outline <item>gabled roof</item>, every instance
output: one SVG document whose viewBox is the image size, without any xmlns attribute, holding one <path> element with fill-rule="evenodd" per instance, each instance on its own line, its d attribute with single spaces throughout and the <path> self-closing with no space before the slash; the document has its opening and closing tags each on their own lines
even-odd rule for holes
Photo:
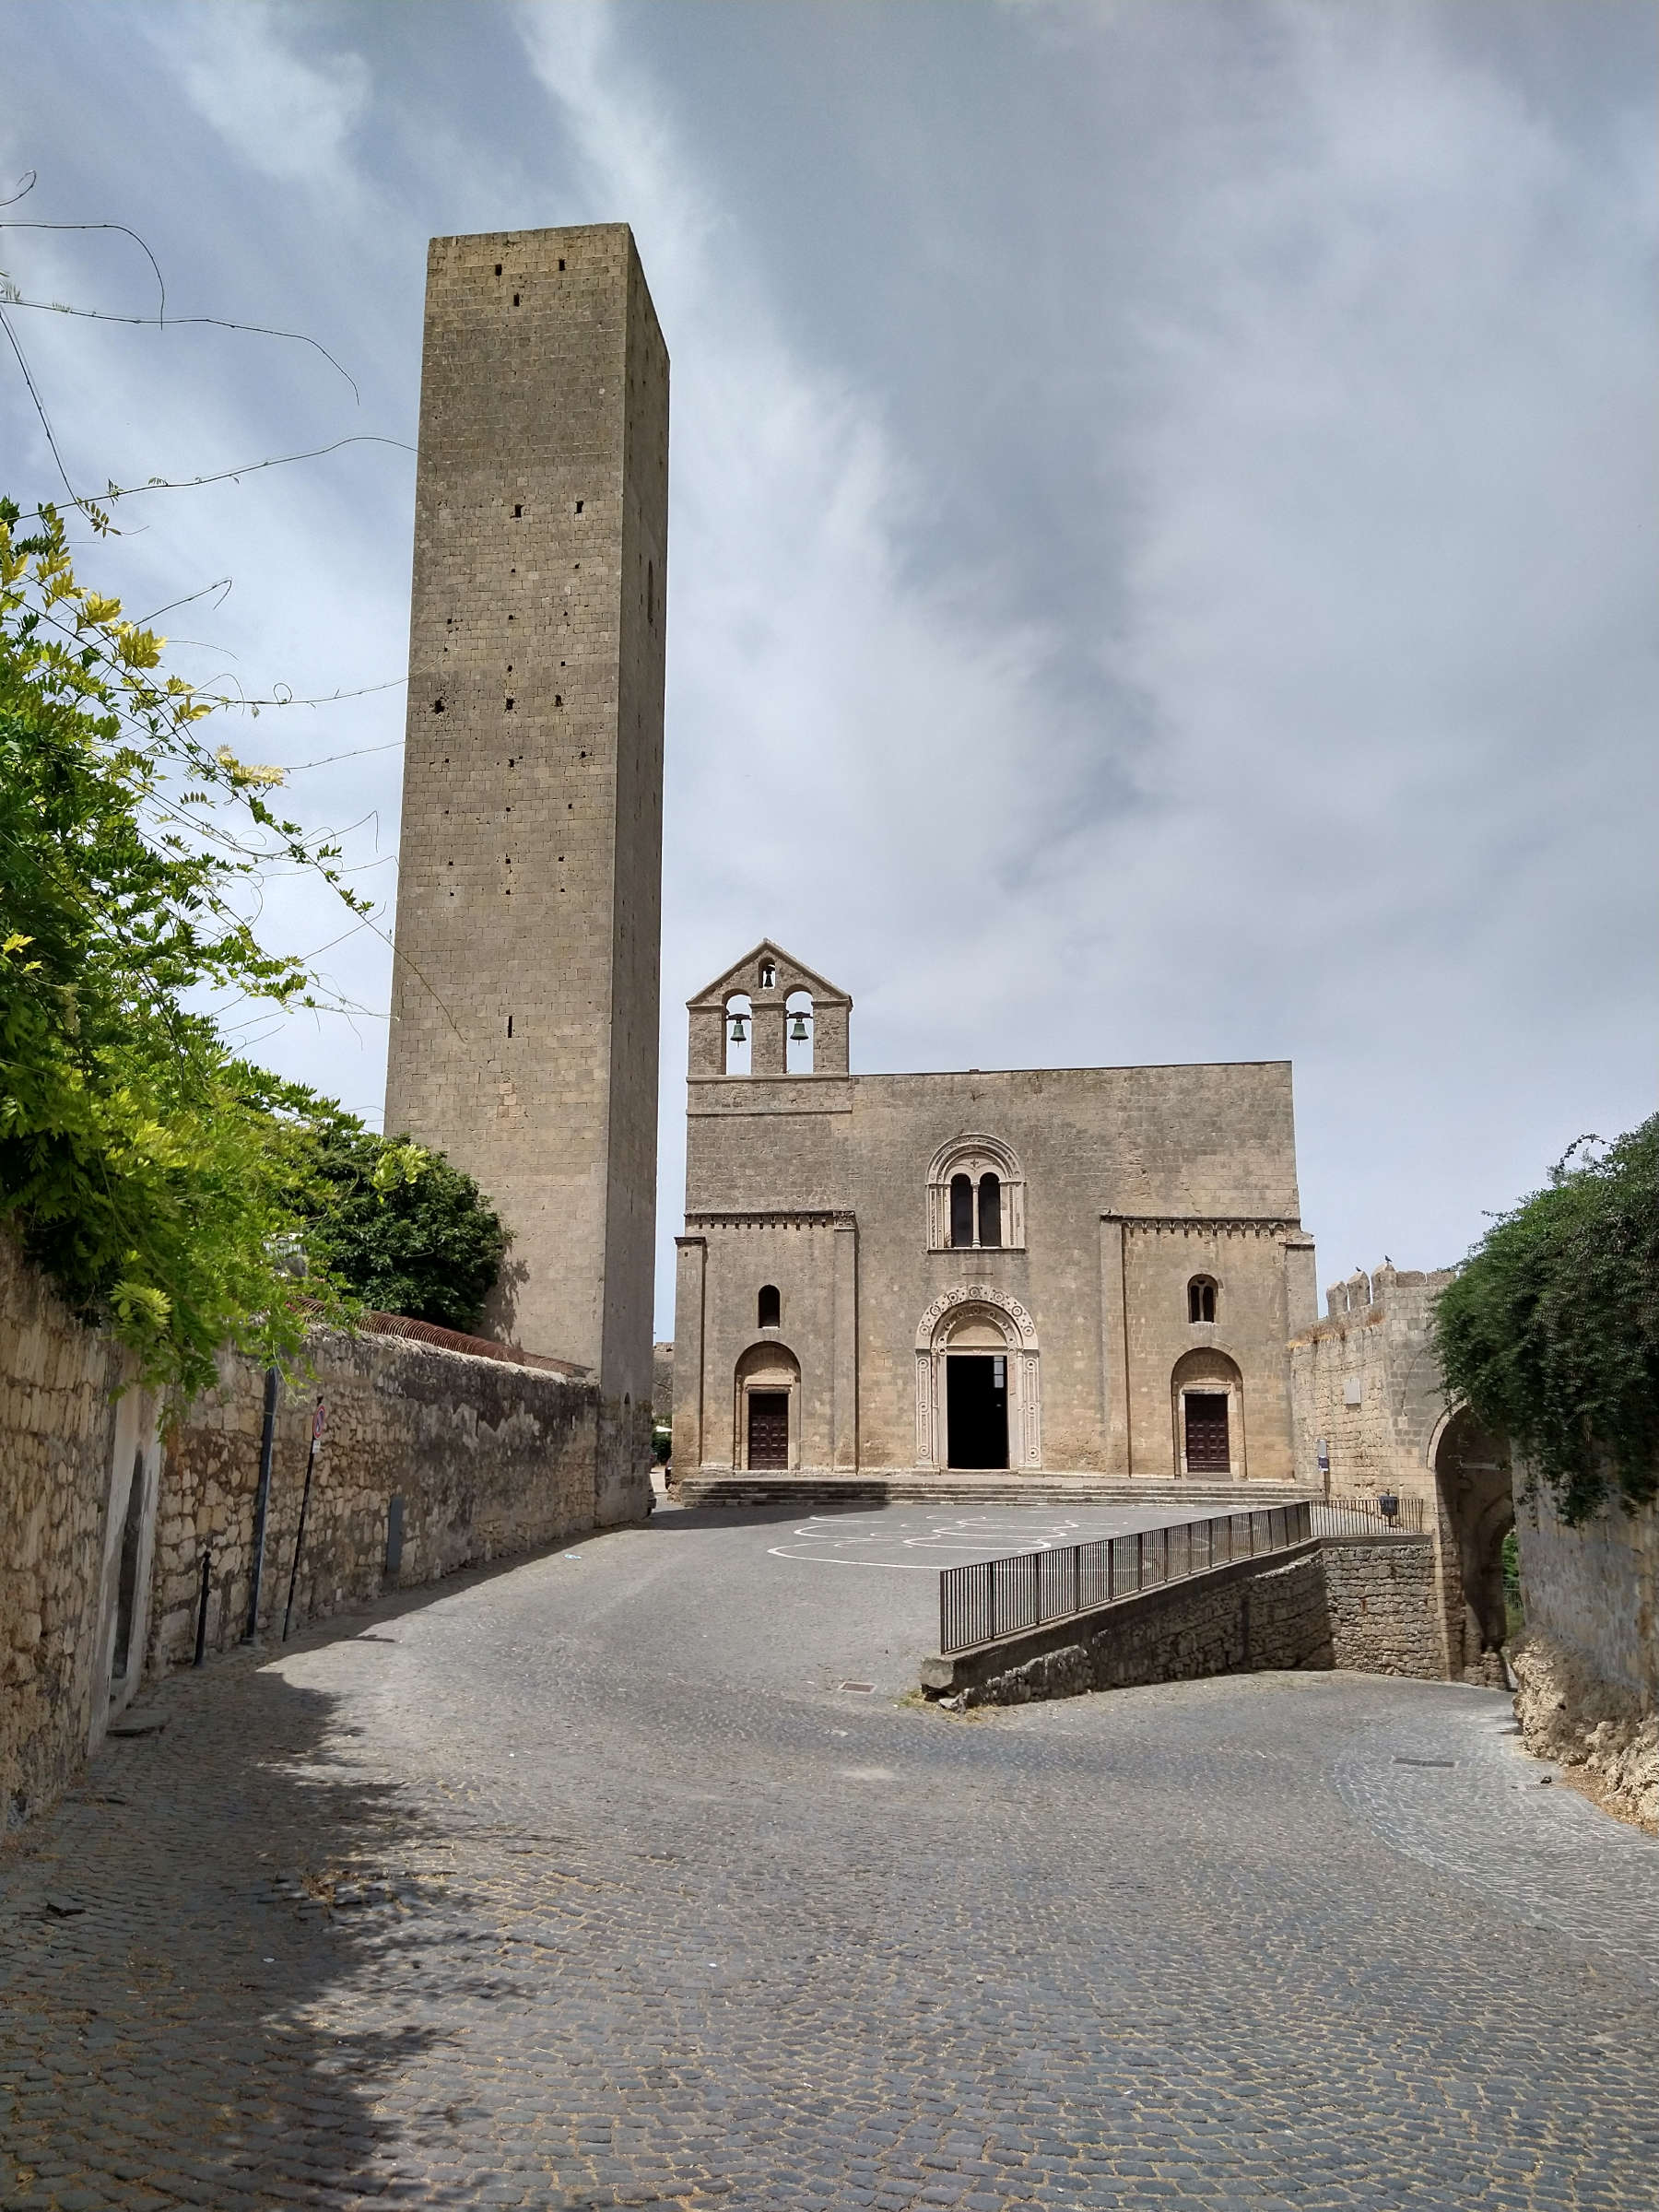
<svg viewBox="0 0 1659 2212">
<path fill-rule="evenodd" d="M 763 939 L 687 1003 L 688 1008 L 723 1005 L 727 994 L 737 990 L 753 991 L 752 976 L 763 955 L 774 959 L 779 971 L 781 994 L 798 989 L 808 992 L 816 1002 L 853 1005 L 849 994 L 804 964 L 771 939 Z"/>
</svg>

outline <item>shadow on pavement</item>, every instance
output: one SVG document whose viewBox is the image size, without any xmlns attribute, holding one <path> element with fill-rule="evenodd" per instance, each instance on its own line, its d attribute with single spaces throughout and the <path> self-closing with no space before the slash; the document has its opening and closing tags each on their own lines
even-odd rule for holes
<svg viewBox="0 0 1659 2212">
<path fill-rule="evenodd" d="M 40 2205 L 337 2203 L 365 2171 L 385 2134 L 373 2108 L 381 2083 L 443 2035 L 434 2002 L 469 1971 L 453 1954 L 454 1916 L 438 1913 L 441 1835 L 399 1806 L 396 1791 L 356 1774 L 333 1697 L 293 1686 L 265 1664 L 269 1650 L 165 1681 L 144 1700 L 139 1717 L 166 1722 L 160 1732 L 107 1744 L 68 1798 L 0 1850 L 0 2198 L 7 2207 Z M 384 2030 L 389 1985 L 406 1991 L 406 2018 Z M 378 2028 L 353 2027 L 357 1994 L 372 1999 Z"/>
</svg>

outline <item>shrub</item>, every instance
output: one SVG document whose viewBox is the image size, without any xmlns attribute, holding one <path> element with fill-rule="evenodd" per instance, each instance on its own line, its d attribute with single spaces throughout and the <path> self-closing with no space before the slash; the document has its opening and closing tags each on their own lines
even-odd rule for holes
<svg viewBox="0 0 1659 2212">
<path fill-rule="evenodd" d="M 1659 1115 L 1592 1158 L 1570 1156 L 1553 1171 L 1549 1186 L 1496 1223 L 1437 1303 L 1436 1330 L 1444 1382 L 1488 1427 L 1504 1434 L 1548 1486 L 1568 1523 L 1581 1522 L 1611 1495 L 1632 1507 L 1659 1495 Z"/>
</svg>

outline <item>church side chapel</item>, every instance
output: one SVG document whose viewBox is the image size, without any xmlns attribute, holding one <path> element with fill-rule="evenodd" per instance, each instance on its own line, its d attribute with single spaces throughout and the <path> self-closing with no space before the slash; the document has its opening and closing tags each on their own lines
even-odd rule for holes
<svg viewBox="0 0 1659 2212">
<path fill-rule="evenodd" d="M 1293 1478 L 1288 1336 L 1317 1317 L 1313 1241 L 1300 1230 L 1289 1063 L 853 1076 L 850 1068 L 850 995 L 768 940 L 690 999 L 686 1219 L 678 1242 L 673 1453 L 677 1475 L 755 1471 L 894 1473 L 947 1468 L 1077 1473 L 1218 1483 Z"/>
</svg>

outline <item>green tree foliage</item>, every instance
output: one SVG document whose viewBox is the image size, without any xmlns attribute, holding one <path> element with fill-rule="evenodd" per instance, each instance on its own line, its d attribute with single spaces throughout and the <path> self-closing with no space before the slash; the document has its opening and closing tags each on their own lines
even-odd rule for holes
<svg viewBox="0 0 1659 2212">
<path fill-rule="evenodd" d="M 1571 1154 L 1553 1171 L 1550 1185 L 1495 1225 L 1437 1304 L 1437 1336 L 1445 1384 L 1538 1470 L 1569 1523 L 1582 1521 L 1611 1494 L 1631 1506 L 1659 1495 L 1659 1115 L 1594 1157 L 1575 1162 Z"/>
<path fill-rule="evenodd" d="M 314 980 L 301 964 L 265 951 L 245 918 L 262 870 L 275 859 L 315 868 L 355 912 L 369 910 L 339 879 L 337 848 L 273 814 L 266 796 L 282 779 L 204 742 L 197 726 L 218 703 L 160 668 L 162 641 L 75 580 L 60 517 L 45 508 L 23 528 L 18 507 L 0 500 L 0 1218 L 81 1316 L 108 1325 L 134 1351 L 144 1381 L 194 1391 L 211 1382 L 221 1345 L 284 1364 L 298 1353 L 306 1320 L 286 1263 L 296 1237 L 317 1236 L 310 1300 L 340 1318 L 359 1280 L 382 1304 L 431 1308 L 433 1270 L 451 1270 L 461 1307 L 476 1312 L 479 1272 L 500 1227 L 436 1158 L 358 1134 L 376 1153 L 366 1180 L 406 1231 L 401 1244 L 387 1227 L 379 1271 L 332 1265 L 314 1226 L 350 1182 L 361 1249 L 374 1242 L 341 1152 L 349 1118 L 232 1052 L 204 1004 L 316 1005 Z M 415 1265 L 422 1232 L 432 1241 L 432 1270 Z"/>
<path fill-rule="evenodd" d="M 354 1117 L 318 1100 L 304 1130 L 308 1171 L 303 1237 L 308 1258 L 370 1307 L 467 1332 L 475 1327 L 497 1278 L 508 1240 L 501 1223 L 473 1181 L 441 1156 L 403 1138 L 389 1141 L 369 1130 Z"/>
</svg>

